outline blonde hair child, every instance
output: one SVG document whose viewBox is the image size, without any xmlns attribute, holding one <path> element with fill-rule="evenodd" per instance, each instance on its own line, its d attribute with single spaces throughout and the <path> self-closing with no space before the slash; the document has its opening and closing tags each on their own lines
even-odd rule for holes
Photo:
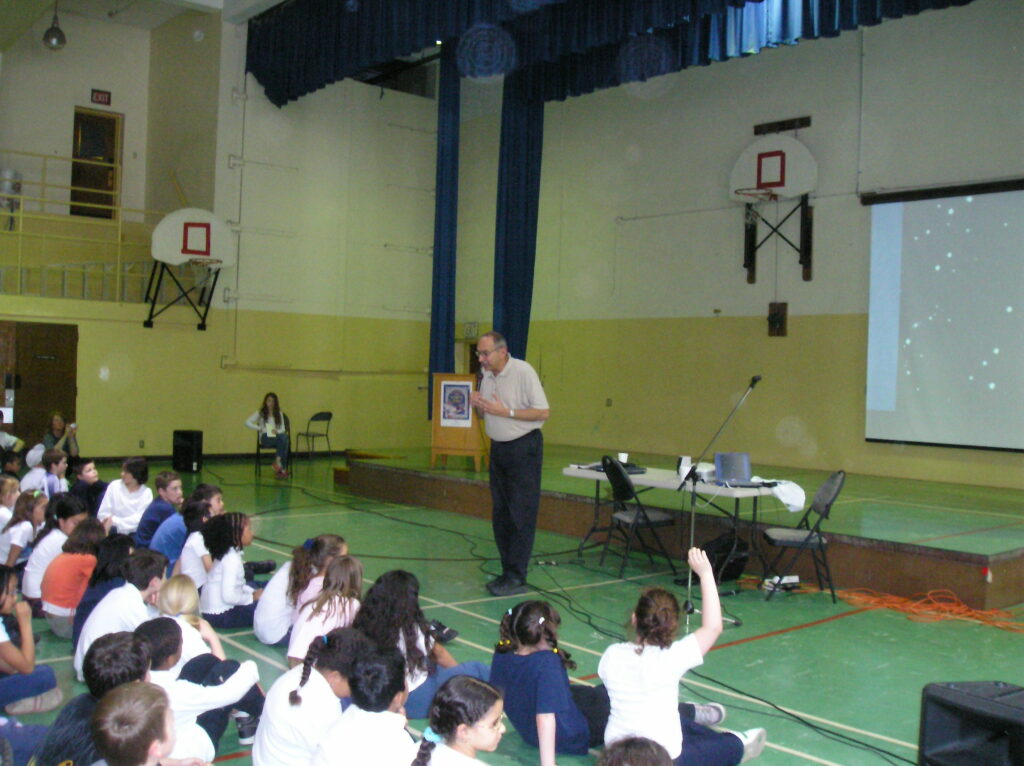
<svg viewBox="0 0 1024 766">
<path fill-rule="evenodd" d="M 227 658 L 221 642 L 216 632 L 208 622 L 201 617 L 199 593 L 193 580 L 188 575 L 175 575 L 164 582 L 158 597 L 157 606 L 162 614 L 172 618 L 178 623 L 182 631 L 182 655 L 173 669 L 179 673 L 187 662 L 202 654 L 211 653 L 221 661 Z"/>
</svg>

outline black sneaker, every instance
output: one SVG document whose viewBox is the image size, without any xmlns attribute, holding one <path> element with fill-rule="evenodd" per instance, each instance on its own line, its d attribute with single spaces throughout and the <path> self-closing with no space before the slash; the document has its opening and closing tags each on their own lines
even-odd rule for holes
<svg viewBox="0 0 1024 766">
<path fill-rule="evenodd" d="M 248 716 L 236 718 L 235 722 L 238 734 L 238 741 L 240 745 L 250 745 L 254 743 L 260 719 L 258 716 L 246 715 Z"/>
<path fill-rule="evenodd" d="M 436 640 L 443 644 L 448 643 L 458 637 L 459 632 L 445 625 L 438 620 L 430 620 L 429 626 Z"/>
</svg>

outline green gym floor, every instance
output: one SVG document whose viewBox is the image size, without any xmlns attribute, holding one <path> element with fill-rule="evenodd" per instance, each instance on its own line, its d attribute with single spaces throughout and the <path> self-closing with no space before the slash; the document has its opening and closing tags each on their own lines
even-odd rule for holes
<svg viewBox="0 0 1024 766">
<path fill-rule="evenodd" d="M 1018 634 L 961 620 L 919 624 L 896 612 L 855 608 L 815 592 L 783 594 L 768 602 L 752 587 L 722 601 L 728 615 L 742 620 L 742 626 L 729 625 L 702 667 L 686 676 L 680 699 L 719 701 L 728 708 L 728 729 L 767 728 L 769 744 L 758 762 L 765 765 L 915 763 L 921 689 L 929 682 L 998 680 L 1024 686 L 1024 639 Z M 363 563 L 368 581 L 393 568 L 410 569 L 421 580 L 421 602 L 427 615 L 457 629 L 461 635 L 448 647 L 458 660 L 489 660 L 501 613 L 519 599 L 489 597 L 482 584 L 497 571 L 489 522 L 453 513 L 359 498 L 336 488 L 332 469 L 343 461 L 296 460 L 291 480 L 277 482 L 267 471 L 255 482 L 250 461 L 208 461 L 201 474 L 185 476 L 186 492 L 200 480 L 221 485 L 228 509 L 252 513 L 257 538 L 246 557 L 286 561 L 292 548 L 311 536 L 326 532 L 340 533 Z M 830 529 L 943 547 L 990 552 L 1024 547 L 1024 492 L 850 476 Z M 616 578 L 619 561 L 613 556 L 600 568 L 596 551 L 576 559 L 577 538 L 538 531 L 534 556 L 553 563 L 531 569 L 532 598 L 550 599 L 562 614 L 561 642 L 580 664 L 573 677 L 583 683 L 595 683 L 598 659 L 606 645 L 623 637 L 629 613 L 641 586 L 658 584 L 684 595 L 667 570 L 651 569 L 645 557 L 632 559 L 624 581 Z M 225 649 L 237 659 L 257 659 L 265 688 L 285 669 L 284 649 L 264 646 L 247 629 L 224 632 Z M 53 664 L 67 699 L 85 689 L 74 681 L 69 643 L 52 636 L 43 621 L 36 621 L 39 660 Z M 598 459 L 600 455 L 549 447 L 543 488 L 581 494 L 592 492 L 590 483 L 561 477 L 561 465 Z M 537 764 L 537 754 L 510 729 L 494 754 L 481 754 L 481 760 L 495 764 Z M 761 468 L 758 474 L 796 480 L 812 495 L 824 473 Z M 219 760 L 249 765 L 248 749 L 239 747 L 231 728 L 222 740 Z M 429 457 L 421 451 L 388 460 L 424 467 Z M 559 757 L 562 766 L 594 762 L 590 757 Z M 449 474 L 475 476 L 454 459 Z M 25 722 L 49 722 L 57 713 L 24 717 Z M 768 522 L 776 512 L 787 523 L 795 518 L 768 505 Z M 654 456 L 635 455 L 637 462 L 663 466 Z M 678 496 L 666 495 L 665 504 L 678 508 Z M 1011 610 L 1016 620 L 1024 620 L 1024 606 Z M 413 719 L 409 725 L 418 731 L 426 724 Z"/>
</svg>

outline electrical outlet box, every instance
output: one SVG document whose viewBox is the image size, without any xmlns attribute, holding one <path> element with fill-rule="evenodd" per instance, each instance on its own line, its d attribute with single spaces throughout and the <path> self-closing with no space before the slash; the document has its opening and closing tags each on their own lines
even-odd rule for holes
<svg viewBox="0 0 1024 766">
<path fill-rule="evenodd" d="M 145 441 L 141 439 L 140 439 L 138 443 L 140 449 L 145 447 Z"/>
<path fill-rule="evenodd" d="M 612 400 L 611 398 L 607 398 L 606 401 L 606 407 L 611 407 L 612 405 Z"/>
</svg>

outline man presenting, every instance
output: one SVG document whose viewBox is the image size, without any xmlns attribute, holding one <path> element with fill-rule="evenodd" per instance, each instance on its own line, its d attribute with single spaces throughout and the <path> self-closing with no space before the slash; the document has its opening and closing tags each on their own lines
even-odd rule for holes
<svg viewBox="0 0 1024 766">
<path fill-rule="evenodd" d="M 497 332 L 489 332 L 479 338 L 476 351 L 482 371 L 481 391 L 472 393 L 471 403 L 484 417 L 487 434 L 491 438 L 490 483 L 492 498 L 492 526 L 502 565 L 502 574 L 487 584 L 488 591 L 495 596 L 515 595 L 526 592 L 525 581 L 535 533 L 540 493 L 540 482 L 543 451 L 542 424 L 549 417 L 550 409 L 538 376 L 529 363 L 510 357 L 504 336 Z"/>
</svg>

